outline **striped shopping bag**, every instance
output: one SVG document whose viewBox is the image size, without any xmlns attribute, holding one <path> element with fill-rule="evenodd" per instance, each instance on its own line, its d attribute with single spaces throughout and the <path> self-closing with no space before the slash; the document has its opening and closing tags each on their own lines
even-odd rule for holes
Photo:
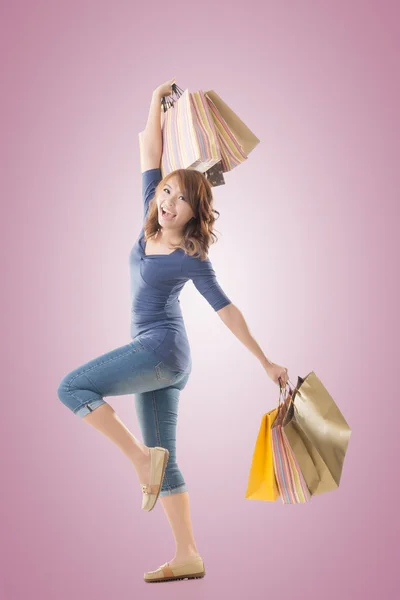
<svg viewBox="0 0 400 600">
<path fill-rule="evenodd" d="M 172 89 L 179 98 L 169 100 L 162 98 L 163 115 L 162 126 L 162 144 L 161 171 L 162 177 L 177 169 L 192 169 L 204 172 L 221 161 L 221 155 L 219 141 L 213 119 L 203 92 L 199 91 L 191 93 L 187 88 L 184 92 L 174 83 Z M 139 139 L 140 147 L 142 152 L 143 132 L 139 132 Z"/>
<path fill-rule="evenodd" d="M 279 404 L 279 412 L 271 428 L 272 438 L 272 449 L 274 468 L 279 490 L 284 504 L 291 504 L 308 502 L 312 498 L 298 463 L 285 434 L 282 428 L 282 423 L 289 408 L 292 401 L 292 395 L 290 391 L 287 397 L 283 404 Z"/>
</svg>

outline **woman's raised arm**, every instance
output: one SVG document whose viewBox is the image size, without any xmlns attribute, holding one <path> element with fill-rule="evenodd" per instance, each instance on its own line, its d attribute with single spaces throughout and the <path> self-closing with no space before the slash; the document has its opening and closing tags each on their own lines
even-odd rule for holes
<svg viewBox="0 0 400 600">
<path fill-rule="evenodd" d="M 162 154 L 162 141 L 161 118 L 161 100 L 163 96 L 167 96 L 172 94 L 172 85 L 175 81 L 175 78 L 166 82 L 154 90 L 152 96 L 148 118 L 146 127 L 143 133 L 142 146 L 140 157 L 142 174 L 147 170 L 160 167 Z"/>
</svg>

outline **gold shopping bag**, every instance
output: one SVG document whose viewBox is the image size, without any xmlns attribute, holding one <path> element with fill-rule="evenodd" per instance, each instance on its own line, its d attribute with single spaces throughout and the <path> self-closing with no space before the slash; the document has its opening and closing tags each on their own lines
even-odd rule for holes
<svg viewBox="0 0 400 600">
<path fill-rule="evenodd" d="M 298 377 L 298 382 L 293 391 L 292 412 L 288 411 L 287 419 L 283 424 L 283 430 L 301 468 L 303 475 L 311 494 L 316 495 L 336 489 L 339 485 L 342 473 L 345 458 L 351 434 L 351 430 L 343 415 L 326 388 L 313 370 L 304 378 Z"/>
</svg>

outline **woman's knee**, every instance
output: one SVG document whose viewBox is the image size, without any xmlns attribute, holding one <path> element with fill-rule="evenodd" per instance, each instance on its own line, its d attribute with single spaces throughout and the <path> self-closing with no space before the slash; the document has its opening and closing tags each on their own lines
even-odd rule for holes
<svg viewBox="0 0 400 600">
<path fill-rule="evenodd" d="M 62 403 L 67 404 L 70 402 L 70 396 L 69 392 L 70 390 L 71 374 L 68 374 L 62 378 L 57 389 L 57 395 L 59 399 Z"/>
<path fill-rule="evenodd" d="M 90 380 L 82 373 L 78 375 L 74 370 L 62 378 L 57 389 L 57 394 L 60 401 L 68 408 L 78 416 L 82 417 L 91 412 L 105 402 L 100 395 L 94 388 Z"/>
</svg>

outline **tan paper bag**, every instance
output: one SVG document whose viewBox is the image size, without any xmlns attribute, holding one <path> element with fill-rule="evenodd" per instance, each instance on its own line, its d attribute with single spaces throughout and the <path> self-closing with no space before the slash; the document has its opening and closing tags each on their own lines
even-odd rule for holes
<svg viewBox="0 0 400 600">
<path fill-rule="evenodd" d="M 288 412 L 287 421 L 283 423 L 283 428 L 292 449 L 298 461 L 304 477 L 311 493 L 315 495 L 336 489 L 339 485 L 351 432 L 350 428 L 341 412 L 326 388 L 313 370 L 304 379 L 298 376 L 298 382 L 293 392 L 293 401 L 294 413 Z"/>
<path fill-rule="evenodd" d="M 236 138 L 240 143 L 245 154 L 248 155 L 256 146 L 260 141 L 238 116 L 220 97 L 214 90 L 209 90 L 204 92 L 214 104 L 223 117 L 229 127 L 233 132 Z"/>
</svg>

